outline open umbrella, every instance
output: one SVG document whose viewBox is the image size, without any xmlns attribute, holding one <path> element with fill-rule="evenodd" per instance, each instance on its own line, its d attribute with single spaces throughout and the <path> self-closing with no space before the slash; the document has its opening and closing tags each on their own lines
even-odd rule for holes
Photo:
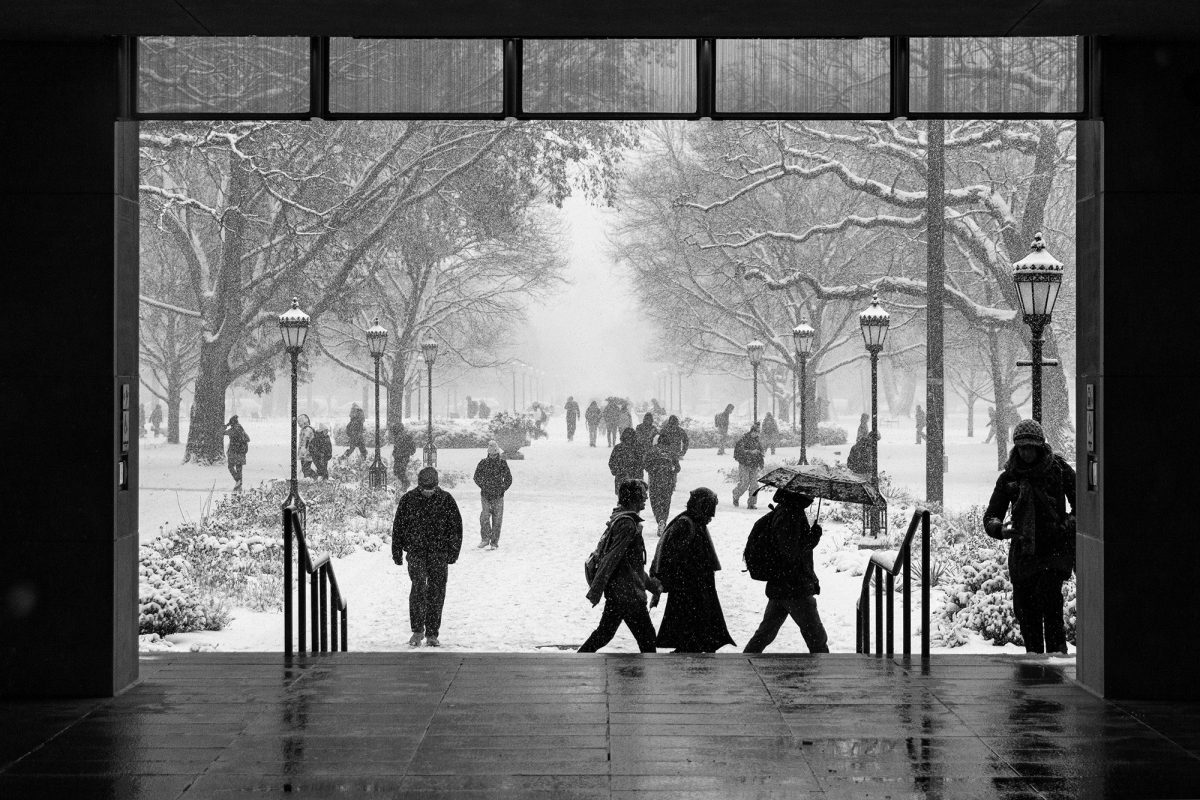
<svg viewBox="0 0 1200 800">
<path fill-rule="evenodd" d="M 886 507 L 886 501 L 872 483 L 871 478 L 845 469 L 821 464 L 810 465 L 782 466 L 772 470 L 758 479 L 761 484 L 808 495 L 814 497 L 871 506 Z M 752 495 L 764 487 L 760 486 L 754 489 Z"/>
</svg>

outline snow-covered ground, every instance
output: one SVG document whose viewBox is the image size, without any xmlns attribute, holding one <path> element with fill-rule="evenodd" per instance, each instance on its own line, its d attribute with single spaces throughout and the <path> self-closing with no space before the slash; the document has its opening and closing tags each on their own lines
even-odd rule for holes
<svg viewBox="0 0 1200 800">
<path fill-rule="evenodd" d="M 589 448 L 584 427 L 569 444 L 561 416 L 550 422 L 550 437 L 523 449 L 526 459 L 509 462 L 515 481 L 507 496 L 499 550 L 477 549 L 479 497 L 473 483 L 452 489 L 464 516 L 464 547 L 458 563 L 451 566 L 441 634 L 443 650 L 529 652 L 578 646 L 597 624 L 601 610 L 586 601 L 582 562 L 594 546 L 614 503 L 605 447 Z M 753 635 L 765 605 L 764 586 L 742 571 L 741 553 L 752 522 L 765 510 L 770 494 L 760 495 L 759 510 L 732 507 L 731 487 L 719 473 L 733 466 L 732 457 L 709 450 L 691 450 L 683 461 L 671 514 L 681 511 L 689 490 L 702 485 L 716 490 L 721 502 L 710 528 L 723 568 L 717 575 L 717 586 L 731 635 L 740 647 Z M 359 552 L 335 562 L 339 584 L 349 603 L 349 637 L 352 650 L 409 650 L 407 569 L 393 565 L 387 548 L 375 553 Z M 153 538 L 161 528 L 199 517 L 210 498 L 213 502 L 233 484 L 224 466 L 201 467 L 182 463 L 183 446 L 147 438 L 141 442 L 140 530 L 143 542 Z M 854 606 L 861 587 L 861 570 L 835 571 L 832 561 L 868 560 L 869 551 L 837 552 L 837 541 L 851 531 L 824 518 L 825 537 L 815 556 L 823 593 L 817 598 L 833 652 L 854 652 Z M 947 507 L 957 508 L 986 503 L 996 476 L 994 445 L 981 443 L 986 431 L 979 425 L 974 439 L 965 436 L 965 419 L 950 418 L 947 442 L 950 470 L 945 479 Z M 236 609 L 226 630 L 170 636 L 173 647 L 264 651 L 282 647 L 282 614 Z M 924 447 L 915 444 L 911 419 L 881 420 L 880 465 L 898 485 L 921 497 L 924 493 Z M 286 420 L 245 420 L 251 443 L 244 481 L 247 486 L 288 474 L 288 428 Z M 470 474 L 484 451 L 439 450 L 439 467 Z M 788 621 L 768 652 L 807 652 L 798 628 Z M 1021 648 L 976 641 L 951 652 L 1022 652 Z M 844 461 L 850 446 L 810 448 L 810 457 Z M 636 653 L 634 641 L 623 626 L 608 650 Z M 650 508 L 645 509 L 648 548 L 657 544 Z M 799 448 L 779 448 L 775 459 L 796 458 Z M 391 517 L 370 522 L 379 530 L 390 534 Z M 837 421 L 853 434 L 858 416 Z M 666 601 L 650 613 L 657 626 Z"/>
</svg>

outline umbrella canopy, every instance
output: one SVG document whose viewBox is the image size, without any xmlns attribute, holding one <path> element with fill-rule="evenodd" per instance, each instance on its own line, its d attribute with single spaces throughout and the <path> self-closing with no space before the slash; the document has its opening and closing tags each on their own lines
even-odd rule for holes
<svg viewBox="0 0 1200 800">
<path fill-rule="evenodd" d="M 783 466 L 772 470 L 758 479 L 764 485 L 808 495 L 814 497 L 869 506 L 886 506 L 886 501 L 872 484 L 871 478 L 842 468 L 832 467 L 822 464 L 809 465 Z M 764 488 L 760 485 L 754 492 Z"/>
</svg>

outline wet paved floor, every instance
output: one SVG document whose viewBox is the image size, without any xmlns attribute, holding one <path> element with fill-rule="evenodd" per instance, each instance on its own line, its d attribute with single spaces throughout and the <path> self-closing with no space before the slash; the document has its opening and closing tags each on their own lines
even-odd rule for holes
<svg viewBox="0 0 1200 800">
<path fill-rule="evenodd" d="M 1111 703 L 1093 697 L 1071 683 L 1073 668 L 1008 657 L 935 657 L 929 666 L 855 656 L 494 655 L 424 654 L 345 654 L 300 660 L 286 667 L 280 654 L 144 656 L 141 682 L 113 700 L 0 703 L 0 798 L 244 798 L 307 797 L 500 798 L 790 798 L 1088 798 L 1200 798 L 1200 703 Z"/>
</svg>

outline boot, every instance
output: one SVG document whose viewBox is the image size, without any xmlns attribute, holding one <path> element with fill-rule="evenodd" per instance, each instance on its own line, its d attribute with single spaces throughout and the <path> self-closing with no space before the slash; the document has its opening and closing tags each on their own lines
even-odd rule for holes
<svg viewBox="0 0 1200 800">
<path fill-rule="evenodd" d="M 433 635 L 425 637 L 425 642 L 426 646 L 433 647 L 439 647 L 440 643 L 438 637 Z"/>
<path fill-rule="evenodd" d="M 410 647 L 417 647 L 421 646 L 422 640 L 422 633 L 418 632 L 414 632 L 410 638 L 408 642 Z"/>
</svg>

